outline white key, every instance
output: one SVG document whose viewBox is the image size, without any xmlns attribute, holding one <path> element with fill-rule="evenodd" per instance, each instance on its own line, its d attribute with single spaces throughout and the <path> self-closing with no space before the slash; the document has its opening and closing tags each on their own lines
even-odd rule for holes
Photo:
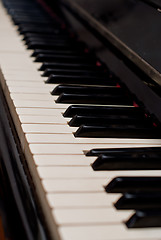
<svg viewBox="0 0 161 240">
<path fill-rule="evenodd" d="M 108 194 L 105 192 L 99 192 L 95 193 L 51 193 L 47 194 L 47 198 L 50 206 L 55 209 L 74 208 L 99 208 L 110 208 L 114 207 L 111 205 L 116 202 L 121 196 L 121 194 Z"/>
<path fill-rule="evenodd" d="M 139 146 L 139 144 L 147 144 L 147 146 L 150 144 L 155 145 L 153 144 L 160 145 L 161 145 L 161 140 L 159 139 L 140 139 L 112 138 L 75 138 L 74 135 L 70 134 L 72 135 L 61 134 L 63 135 L 55 134 L 27 134 L 26 137 L 29 143 L 74 143 L 79 144 L 84 143 L 88 144 L 87 143 L 99 144 L 97 143 L 103 144 L 107 143 L 107 147 L 110 146 L 108 145 L 113 143 L 118 144 L 127 144 L 131 143 L 131 147 L 133 143 L 134 144 Z M 52 121 L 54 119 L 53 117 L 49 117 L 48 120 L 48 122 Z M 23 114 L 23 118 L 20 114 L 20 120 L 25 119 Z M 66 121 L 68 121 L 71 119 L 65 118 Z M 61 122 L 62 120 L 62 116 L 60 116 Z M 58 116 L 60 112 L 57 112 Z M 38 123 L 40 123 L 39 120 Z"/>
<path fill-rule="evenodd" d="M 72 156 L 68 155 L 33 155 L 33 157 L 34 161 L 37 166 L 88 166 L 97 158 L 95 157 L 88 157 L 81 155 L 76 155 Z"/>
<path fill-rule="evenodd" d="M 29 146 L 32 154 L 80 154 L 82 153 L 83 155 L 83 147 L 88 149 L 85 150 L 91 149 L 90 148 L 92 147 L 85 144 L 83 145 L 85 146 L 74 144 L 30 144 Z M 67 126 L 61 125 L 65 127 Z"/>
<path fill-rule="evenodd" d="M 35 93 L 36 91 L 38 86 L 40 87 L 38 88 L 43 88 L 47 90 L 48 91 L 52 91 L 53 89 L 53 87 L 49 84 L 45 84 L 43 81 L 38 83 L 36 82 L 30 81 L 32 82 L 28 81 L 15 81 L 17 80 L 13 81 L 8 81 L 10 80 L 6 81 L 8 87 L 27 87 L 35 89 Z M 39 93 L 38 91 L 37 93 Z"/>
<path fill-rule="evenodd" d="M 76 179 L 83 178 L 102 178 L 106 177 L 109 179 L 118 176 L 161 176 L 161 170 L 151 171 L 152 170 L 144 171 L 94 171 L 90 166 L 80 167 L 56 167 L 52 167 L 42 166 L 44 167 L 39 166 L 37 169 L 39 173 L 40 177 L 40 178 L 44 179 L 49 178 L 60 178 L 60 175 L 62 179 L 72 178 Z"/>
<path fill-rule="evenodd" d="M 20 115 L 19 117 L 22 124 L 52 124 L 63 125 L 61 124 L 67 125 L 67 119 L 63 118 L 60 114 L 60 117 L 59 115 L 55 116 L 47 116 L 43 115 L 37 116 L 33 116 L 29 115 L 29 116 L 24 115 Z M 43 135 L 39 136 L 42 137 L 43 137 Z"/>
<path fill-rule="evenodd" d="M 77 143 L 71 144 L 61 144 L 57 143 L 51 144 L 45 144 L 41 143 L 43 144 L 29 144 L 31 152 L 34 154 L 78 154 L 89 151 L 90 149 L 95 148 L 101 148 L 99 147 L 105 148 L 109 147 L 110 148 L 115 148 L 119 147 L 119 144 L 108 144 L 110 145 L 100 143 L 96 144 L 92 143 L 84 144 L 85 143 L 79 144 L 75 144 Z M 67 132 L 66 133 L 70 133 L 71 129 L 69 127 L 69 132 L 68 131 L 68 127 L 65 125 L 56 125 L 51 124 L 51 133 L 53 130 L 57 133 L 61 133 L 60 129 L 62 128 L 63 129 Z M 37 130 L 37 124 L 35 124 L 35 129 Z M 61 126 L 61 127 L 57 129 L 57 126 Z M 28 124 L 23 124 L 23 126 L 26 125 L 30 125 Z M 46 131 L 45 127 L 43 131 Z M 46 124 L 44 124 L 44 126 L 46 126 Z M 43 130 L 40 130 L 42 132 Z M 23 128 L 25 131 L 24 127 Z M 39 125 L 41 125 L 40 123 Z M 43 127 L 43 123 L 42 126 Z M 39 128 L 38 130 L 39 132 Z M 30 129 L 29 131 L 31 131 Z M 61 148 L 61 152 L 60 150 Z"/>
<path fill-rule="evenodd" d="M 161 229 L 159 228 L 139 229 L 127 229 L 125 225 L 123 224 L 114 225 L 110 224 L 103 224 L 105 225 L 101 225 L 95 226 L 97 225 L 89 226 L 90 225 L 82 226 L 63 226 L 59 228 L 59 231 L 61 235 L 61 239 L 64 240 L 76 240 L 74 239 L 80 240 L 84 239 L 85 240 L 160 240 L 161 238 Z"/>
<path fill-rule="evenodd" d="M 11 93 L 11 98 L 14 100 L 38 100 L 43 101 L 41 100 L 46 101 L 53 101 L 52 96 L 51 97 L 49 93 L 44 94 L 46 93 L 42 94 L 32 94 L 22 93 L 24 94 L 20 93 Z"/>
<path fill-rule="evenodd" d="M 30 107 L 43 108 L 54 108 L 54 109 L 56 108 L 55 105 L 54 101 L 42 101 L 26 100 L 14 100 L 15 107 L 19 108 L 24 107 L 22 108 L 26 107 Z"/>
<path fill-rule="evenodd" d="M 37 87 L 36 89 L 31 87 L 27 87 L 19 86 L 16 87 L 12 86 L 8 86 L 8 88 L 11 94 L 12 93 L 32 93 L 37 94 L 41 94 L 45 93 L 44 94 L 48 93 L 50 94 L 49 90 L 48 90 L 45 88 L 37 86 Z"/>
<path fill-rule="evenodd" d="M 53 116 L 58 116 L 56 115 L 61 114 L 63 113 L 65 109 L 63 110 L 62 108 L 61 110 L 59 109 L 41 108 L 35 108 L 25 107 L 27 108 L 23 107 L 25 108 L 16 108 L 16 112 L 20 115 L 30 115 L 34 116 L 33 115 L 37 116 L 38 115 Z"/>
<path fill-rule="evenodd" d="M 58 225 L 76 225 L 80 224 L 84 225 L 89 224 L 104 224 L 102 223 L 110 224 L 115 223 L 113 224 L 118 224 L 130 218 L 134 213 L 134 211 L 119 211 L 113 208 L 101 207 L 103 208 L 85 208 L 71 209 L 73 208 L 65 209 L 53 209 L 52 211 Z"/>
<path fill-rule="evenodd" d="M 61 133 L 59 134 L 64 133 L 62 134 L 67 133 L 71 133 L 75 130 L 72 128 L 72 129 L 66 125 L 61 125 L 61 127 L 58 126 L 60 125 L 54 124 L 22 124 L 22 128 L 25 134 L 26 133 Z M 35 146 L 37 147 L 36 144 Z"/>
<path fill-rule="evenodd" d="M 56 179 L 50 179 L 46 178 L 42 180 L 42 182 L 44 190 L 48 193 L 88 193 L 105 192 L 104 187 L 107 183 L 107 179 L 106 177 L 97 179 L 93 178 L 89 179 L 91 178 L 84 179 L 86 178 L 78 178 L 73 180 L 72 178 L 64 178 L 61 176 L 60 176 Z"/>
<path fill-rule="evenodd" d="M 34 83 L 36 84 L 43 83 L 42 77 L 33 73 L 34 74 L 19 74 L 19 72 L 18 72 L 14 74 L 12 73 L 13 74 L 8 73 L 4 74 L 4 75 L 7 80 L 7 82 L 6 80 L 8 86 L 22 86 L 29 85 L 29 83 Z M 14 85 L 14 81 L 16 84 Z"/>
</svg>

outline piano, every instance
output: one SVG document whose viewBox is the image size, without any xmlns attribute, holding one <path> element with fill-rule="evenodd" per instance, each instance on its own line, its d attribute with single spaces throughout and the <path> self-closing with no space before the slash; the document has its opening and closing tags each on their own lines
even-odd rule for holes
<svg viewBox="0 0 161 240">
<path fill-rule="evenodd" d="M 0 5 L 0 107 L 1 114 L 0 121 L 0 235 L 0 239 L 54 240 L 161 240 L 161 112 L 160 108 L 161 100 L 161 54 L 160 33 L 161 5 L 160 0 L 113 0 L 109 1 L 101 0 L 57 0 L 53 1 L 37 0 L 1 0 Z"/>
</svg>

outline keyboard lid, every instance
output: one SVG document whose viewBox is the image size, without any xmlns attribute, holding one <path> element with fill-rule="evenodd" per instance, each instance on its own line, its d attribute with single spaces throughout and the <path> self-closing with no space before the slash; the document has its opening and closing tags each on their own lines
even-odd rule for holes
<svg viewBox="0 0 161 240">
<path fill-rule="evenodd" d="M 114 48 L 120 54 L 130 61 L 140 68 L 144 72 L 158 84 L 161 86 L 161 16 L 161 11 L 159 7 L 161 7 L 160 1 L 156 0 L 109 0 L 111 1 L 103 0 L 61 0 L 64 6 L 73 13 L 76 17 L 80 19 L 93 31 L 98 35 L 107 40 Z"/>
</svg>

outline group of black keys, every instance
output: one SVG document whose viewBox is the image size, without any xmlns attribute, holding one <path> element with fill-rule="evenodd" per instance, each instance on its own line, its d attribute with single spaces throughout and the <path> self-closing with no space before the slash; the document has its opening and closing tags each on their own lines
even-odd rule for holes
<svg viewBox="0 0 161 240">
<path fill-rule="evenodd" d="M 43 72 L 43 76 L 48 77 L 46 84 L 54 83 L 59 85 L 52 91 L 52 95 L 58 95 L 56 102 L 58 103 L 77 104 L 69 106 L 62 116 L 70 118 L 69 126 L 79 127 L 75 133 L 75 137 L 102 138 L 161 138 L 160 126 L 155 124 L 150 115 L 146 113 L 141 107 L 134 107 L 134 98 L 116 76 L 87 48 L 85 44 L 77 39 L 76 35 L 67 29 L 62 21 L 57 17 L 54 19 L 45 12 L 36 1 L 28 0 L 17 0 L 16 2 L 11 0 L 4 0 L 4 5 L 11 16 L 13 21 L 18 27 L 19 34 L 24 35 L 24 40 L 28 49 L 33 49 L 33 56 L 36 62 L 43 63 L 39 70 Z M 161 177 L 143 177 L 116 177 L 105 187 L 105 191 L 109 193 L 122 193 L 122 197 L 114 204 L 117 209 L 132 209 L 136 210 L 133 216 L 125 223 L 128 228 L 161 227 Z M 86 156 L 97 156 L 97 160 L 91 165 L 95 171 L 126 170 L 161 170 L 161 161 L 160 156 L 161 152 L 161 148 L 158 147 L 154 148 L 133 148 L 111 149 L 93 149 L 86 153 Z"/>
</svg>

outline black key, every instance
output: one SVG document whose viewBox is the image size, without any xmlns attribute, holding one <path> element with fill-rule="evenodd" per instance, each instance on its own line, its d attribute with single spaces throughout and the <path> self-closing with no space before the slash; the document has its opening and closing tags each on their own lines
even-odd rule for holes
<svg viewBox="0 0 161 240">
<path fill-rule="evenodd" d="M 130 228 L 139 228 L 156 227 L 161 227 L 161 210 L 157 210 L 159 209 L 155 210 L 148 210 L 144 211 L 138 210 L 126 223 L 127 227 Z"/>
<path fill-rule="evenodd" d="M 81 70 L 95 70 L 99 71 L 102 70 L 102 66 L 98 67 L 94 64 L 92 63 L 56 63 L 48 62 L 44 62 L 40 68 L 41 71 L 45 71 L 47 69 L 60 69 L 64 70 L 62 69 L 74 70 L 72 69 Z M 70 51 L 69 49 L 65 51 Z M 72 51 L 74 51 L 73 49 Z"/>
<path fill-rule="evenodd" d="M 82 76 L 87 77 L 85 76 L 101 77 L 101 78 L 104 77 L 104 78 L 106 77 L 108 78 L 107 72 L 106 74 L 102 72 L 100 72 L 93 70 L 94 71 L 87 70 L 68 69 L 46 69 L 44 73 L 43 72 L 42 76 L 48 76 L 48 77 L 53 74 L 65 75 Z M 78 57 L 80 55 L 75 56 L 75 57 L 80 63 L 79 59 L 82 59 Z M 81 86 L 76 86 L 78 89 L 78 87 L 81 88 Z M 69 89 L 70 87 L 71 86 L 66 87 Z M 71 58 L 69 58 L 69 59 L 71 62 Z M 74 54 L 73 53 L 73 58 L 74 58 Z M 72 55 L 72 54 L 70 55 L 71 57 Z M 60 57 L 61 59 L 61 54 Z M 67 57 L 68 58 L 68 54 Z"/>
<path fill-rule="evenodd" d="M 150 153 L 155 154 L 155 153 L 160 155 L 161 153 L 161 148 L 159 147 L 155 147 L 151 148 L 147 147 L 148 148 L 124 148 L 112 149 L 104 148 L 96 149 L 92 149 L 86 153 L 86 156 L 98 156 L 102 154 L 111 154 L 109 155 L 118 154 L 131 154 L 140 153 L 145 154 Z"/>
<path fill-rule="evenodd" d="M 60 55 L 58 54 L 63 55 L 70 55 L 79 54 L 75 52 L 77 51 L 72 50 L 74 51 L 66 50 L 62 51 L 64 50 L 55 50 L 41 49 L 35 49 L 31 56 L 34 57 L 35 57 L 40 54 L 51 54 Z M 48 70 L 54 70 L 52 69 L 46 69 L 46 70 L 50 71 Z"/>
<path fill-rule="evenodd" d="M 42 18 L 50 20 L 47 16 L 48 15 L 46 15 L 39 11 L 35 9 L 33 11 L 32 9 L 29 13 L 29 11 L 21 10 L 9 10 L 10 15 L 13 17 L 24 17 L 35 18 L 35 16 L 38 17 L 42 17 Z M 27 23 L 25 23 L 20 23 L 20 25 L 24 26 L 22 25 Z"/>
<path fill-rule="evenodd" d="M 38 8 L 37 10 L 36 6 L 34 9 L 30 9 L 30 12 L 25 11 L 27 10 L 17 9 L 8 9 L 8 13 L 12 16 L 26 16 L 31 15 L 29 16 L 37 15 L 41 15 L 42 17 L 42 12 L 41 14 Z"/>
<path fill-rule="evenodd" d="M 18 29 L 19 31 L 24 30 L 22 29 L 27 27 L 28 29 L 29 27 L 31 28 L 35 27 L 33 28 L 40 28 L 40 24 L 38 23 L 20 23 L 18 26 Z M 55 23 L 51 22 L 53 23 L 43 22 L 45 23 L 41 23 L 41 28 L 49 28 L 50 26 L 50 30 L 52 28 L 58 28 L 60 27 L 58 23 Z M 32 16 L 28 16 L 26 17 L 32 18 Z"/>
<path fill-rule="evenodd" d="M 101 117 L 103 116 L 82 116 L 76 115 L 69 121 L 69 125 L 73 127 L 78 127 L 82 125 L 97 126 L 107 126 L 110 124 L 126 124 L 124 125 L 130 124 L 134 124 L 141 125 L 145 124 L 149 125 L 150 123 L 147 121 L 146 123 L 145 119 L 137 118 L 139 119 L 133 118 L 130 116 L 124 116 L 112 115 Z"/>
<path fill-rule="evenodd" d="M 106 94 L 70 94 L 63 93 L 57 98 L 56 103 L 63 103 L 80 104 L 94 104 L 111 105 L 128 105 L 128 106 L 133 104 L 132 100 L 127 98 L 126 96 L 119 96 L 108 94 L 104 95 Z"/>
<path fill-rule="evenodd" d="M 118 193 L 135 192 L 160 192 L 161 190 L 161 177 L 115 177 L 105 188 L 106 192 L 111 193 Z"/>
<path fill-rule="evenodd" d="M 72 105 L 67 108 L 63 115 L 65 117 L 72 117 L 76 115 L 89 116 L 101 116 L 118 115 L 118 116 L 121 115 L 130 116 L 137 119 L 138 117 L 141 118 L 141 116 L 145 117 L 141 108 L 127 107 L 114 107 L 96 106 L 86 106 L 76 105 Z"/>
<path fill-rule="evenodd" d="M 51 19 L 41 12 L 34 12 L 30 11 L 32 12 L 26 11 L 26 13 L 24 9 L 24 11 L 21 11 L 13 13 L 12 15 L 13 21 L 14 19 L 18 20 L 25 19 L 29 19 L 30 21 L 35 20 L 40 20 L 40 25 L 41 23 L 43 28 L 44 24 L 47 24 L 44 26 L 48 26 L 47 27 L 53 23 L 57 24 L 55 23 L 57 22 L 51 21 Z M 21 22 L 20 20 L 20 26 L 24 26 L 25 27 L 29 25 L 33 26 L 32 25 L 32 21 L 31 23 L 25 22 Z M 34 23 L 36 25 L 37 24 L 39 28 L 41 26 L 36 23 L 38 22 Z"/>
<path fill-rule="evenodd" d="M 161 193 L 157 192 L 148 193 L 144 192 L 146 193 L 127 193 L 123 194 L 120 198 L 114 205 L 117 209 L 121 210 L 126 209 L 133 209 L 137 210 L 144 209 L 161 209 Z"/>
<path fill-rule="evenodd" d="M 23 17 L 13 17 L 12 19 L 15 25 L 19 25 L 21 23 L 31 23 L 29 24 L 35 23 L 39 24 L 44 23 L 49 23 L 51 22 L 47 19 L 39 18 L 30 19 L 29 17 L 25 17 L 21 16 Z M 23 32 L 22 34 L 30 32 L 33 32 L 34 34 L 34 30 L 30 31 L 23 31 Z M 36 34 L 36 32 L 38 33 L 42 33 L 42 30 L 38 30 L 40 31 L 35 31 Z M 54 31 L 52 33 L 58 33 L 61 31 Z M 45 35 L 45 30 L 44 33 Z M 52 32 L 48 32 L 50 33 Z"/>
<path fill-rule="evenodd" d="M 53 83 L 72 84 L 76 84 L 93 85 L 99 85 L 112 86 L 116 86 L 117 83 L 116 82 L 114 79 L 93 77 L 76 76 L 68 75 L 49 75 L 51 76 L 47 79 L 46 83 Z"/>
<path fill-rule="evenodd" d="M 18 30 L 19 32 L 23 31 L 23 29 L 30 28 L 34 29 L 32 28 L 38 28 L 38 29 L 40 28 L 40 24 L 38 23 L 20 23 L 18 26 Z M 51 28 L 55 29 L 59 29 L 59 26 L 57 25 L 46 23 L 42 23 L 41 25 L 41 29 L 45 28 L 48 29 L 53 29 Z M 30 18 L 30 16 L 28 16 L 29 18 Z M 31 19 L 32 17 L 31 15 Z"/>
<path fill-rule="evenodd" d="M 51 62 L 49 61 L 54 62 L 64 62 L 62 63 L 68 62 L 66 63 L 71 62 L 75 62 L 79 63 L 84 62 L 82 63 L 87 62 L 87 64 L 90 60 L 93 64 L 97 61 L 96 60 L 91 58 L 88 56 L 82 56 L 78 54 L 77 56 L 77 54 L 71 55 L 51 54 L 38 54 L 35 59 L 35 62 L 42 62 L 46 61 Z M 56 45 L 59 44 L 61 43 L 56 43 Z M 63 72 L 62 73 L 63 75 Z"/>
<path fill-rule="evenodd" d="M 96 86 L 98 87 L 93 86 L 75 85 L 61 85 L 63 84 L 59 85 L 55 88 L 54 89 L 51 94 L 54 95 L 59 95 L 63 93 L 74 94 L 108 94 L 112 95 L 123 96 L 123 94 L 125 94 L 124 90 L 122 88 L 112 87 L 105 87 L 107 86 L 102 87 Z M 96 74 L 93 70 L 93 72 L 85 71 L 90 74 L 91 73 Z M 63 70 L 59 70 L 60 72 Z M 58 73 L 57 70 L 56 72 Z M 69 71 L 70 73 L 70 70 Z M 99 76 L 99 73 L 98 74 Z"/>
<path fill-rule="evenodd" d="M 41 33 L 25 33 L 24 36 L 23 40 L 27 41 L 31 38 L 46 39 L 53 39 L 51 38 L 59 40 L 60 39 L 69 39 L 69 35 L 65 32 L 62 32 L 58 34 L 51 33 L 53 34 L 48 33 L 50 34 L 46 33 L 45 34 Z"/>
<path fill-rule="evenodd" d="M 145 126 L 140 127 L 133 125 L 109 125 L 108 127 L 106 126 L 91 126 L 81 125 L 75 133 L 75 137 L 81 137 L 106 138 L 143 138 L 147 139 L 150 138 L 159 139 L 161 138 L 161 134 L 160 129 L 151 127 L 152 128 L 144 127 Z"/>
<path fill-rule="evenodd" d="M 63 49 L 70 50 L 77 49 L 77 51 L 79 51 L 83 50 L 83 46 L 79 44 L 76 48 L 76 45 L 75 44 L 71 45 L 67 43 L 66 44 L 59 42 L 61 43 L 57 42 L 59 43 L 51 43 L 53 42 L 46 44 L 46 43 L 42 41 L 43 42 L 36 41 L 31 42 L 33 43 L 28 44 L 28 49 L 47 49 L 51 50 L 49 49 L 53 50 L 52 49 L 58 50 L 57 49 L 65 50 Z"/>
<path fill-rule="evenodd" d="M 35 37 L 34 38 L 27 40 L 26 41 L 26 45 L 29 45 L 33 43 L 33 42 L 37 42 L 42 43 L 42 42 L 46 44 L 46 45 L 51 44 L 55 44 L 53 43 L 57 44 L 61 44 L 59 43 L 64 44 L 71 44 L 72 42 L 72 40 L 59 38 L 60 39 L 56 38 L 52 38 L 50 39 L 45 37 L 40 39 L 41 38 Z"/>
<path fill-rule="evenodd" d="M 160 155 L 154 154 L 154 156 L 150 156 L 150 154 L 123 154 L 119 155 L 119 154 L 114 155 L 114 154 L 110 156 L 111 155 L 106 155 L 102 154 L 96 159 L 92 165 L 92 167 L 95 171 L 106 170 L 116 170 L 114 171 L 121 170 L 161 170 L 161 159 Z"/>
<path fill-rule="evenodd" d="M 52 33 L 50 34 L 54 33 L 52 34 L 57 33 L 59 33 L 63 30 L 56 28 L 48 27 L 44 28 L 40 27 L 24 27 L 23 29 L 19 31 L 21 33 L 19 34 L 30 33 L 44 33 L 42 34 L 49 33 L 47 34 Z"/>
<path fill-rule="evenodd" d="M 43 21 L 41 20 L 46 20 L 48 19 L 43 16 L 45 15 L 39 14 L 41 13 L 35 15 L 34 13 L 30 13 L 18 12 L 20 13 L 12 14 L 12 18 L 13 20 L 26 19 L 26 20 L 29 19 L 34 21 L 35 19 L 38 20 Z M 40 25 L 38 22 L 33 23 L 31 22 L 19 22 L 18 27 L 22 27 L 20 28 L 31 26 L 36 26 L 40 27 Z M 48 21 L 49 22 L 41 22 L 42 25 L 41 26 L 43 27 L 45 26 L 47 27 L 52 24 Z"/>
</svg>

